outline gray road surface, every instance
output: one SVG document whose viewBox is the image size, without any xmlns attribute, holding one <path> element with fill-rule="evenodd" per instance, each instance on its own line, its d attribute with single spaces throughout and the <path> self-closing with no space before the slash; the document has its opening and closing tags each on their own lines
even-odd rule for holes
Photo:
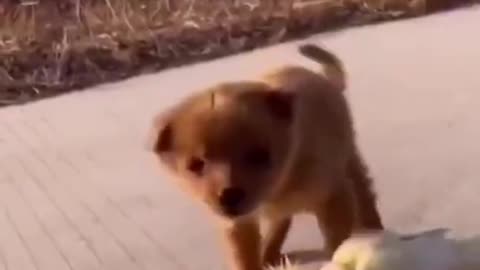
<svg viewBox="0 0 480 270">
<path fill-rule="evenodd" d="M 0 110 L 0 270 L 88 270 L 93 269 L 124 270 L 220 270 L 222 258 L 212 229 L 199 208 L 167 181 L 156 168 L 152 156 L 144 151 L 143 144 L 149 122 L 153 114 L 194 90 L 221 80 L 245 78 L 286 63 L 299 63 L 316 69 L 315 64 L 297 55 L 294 42 L 230 58 L 135 78 L 124 82 L 100 86 L 89 91 Z M 352 104 L 361 144 L 377 182 L 381 210 L 388 227 L 408 231 L 441 226 L 451 227 L 459 234 L 468 235 L 480 232 L 480 142 L 480 8 L 473 8 L 414 20 L 360 28 L 312 37 L 309 41 L 323 43 L 343 58 L 350 74 L 349 98 Z M 302 250 L 321 247 L 321 239 L 312 218 L 299 218 L 287 246 L 287 250 Z"/>
</svg>

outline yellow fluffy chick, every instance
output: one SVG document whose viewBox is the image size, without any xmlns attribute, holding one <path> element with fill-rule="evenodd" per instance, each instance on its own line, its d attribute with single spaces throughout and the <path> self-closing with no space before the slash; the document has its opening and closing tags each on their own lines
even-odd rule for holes
<svg viewBox="0 0 480 270">
<path fill-rule="evenodd" d="M 331 262 L 324 265 L 320 270 L 433 270 L 480 270 L 480 239 L 474 239 L 454 240 L 446 237 L 447 230 L 441 229 L 437 229 L 416 234 L 408 235 L 402 235 L 392 232 L 385 231 L 381 232 L 358 234 L 345 241 L 337 250 L 334 255 Z"/>
</svg>

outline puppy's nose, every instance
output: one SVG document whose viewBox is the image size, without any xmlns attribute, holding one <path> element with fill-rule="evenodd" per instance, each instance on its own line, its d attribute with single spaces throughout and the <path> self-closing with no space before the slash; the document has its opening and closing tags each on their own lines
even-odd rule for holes
<svg viewBox="0 0 480 270">
<path fill-rule="evenodd" d="M 245 199 L 246 195 L 245 191 L 243 189 L 234 187 L 232 188 L 227 188 L 222 191 L 219 198 L 221 206 L 227 210 L 234 211 L 240 206 Z"/>
</svg>

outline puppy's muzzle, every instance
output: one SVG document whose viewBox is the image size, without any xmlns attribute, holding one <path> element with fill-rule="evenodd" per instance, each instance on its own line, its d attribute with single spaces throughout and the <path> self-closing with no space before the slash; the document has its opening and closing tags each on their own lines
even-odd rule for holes
<svg viewBox="0 0 480 270">
<path fill-rule="evenodd" d="M 246 193 L 243 189 L 234 187 L 230 187 L 223 190 L 219 197 L 219 202 L 222 209 L 225 214 L 231 216 L 237 216 L 242 214 L 242 209 L 244 208 L 244 204 L 246 200 Z"/>
</svg>

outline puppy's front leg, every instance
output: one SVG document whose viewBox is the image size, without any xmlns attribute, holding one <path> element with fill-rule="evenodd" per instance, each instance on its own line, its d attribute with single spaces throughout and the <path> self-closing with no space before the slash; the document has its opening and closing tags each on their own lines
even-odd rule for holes
<svg viewBox="0 0 480 270">
<path fill-rule="evenodd" d="M 236 223 L 233 225 L 223 229 L 223 239 L 229 263 L 232 270 L 262 270 L 262 265 L 260 253 L 261 253 L 261 238 L 259 224 L 255 221 L 250 221 L 246 222 Z"/>
<path fill-rule="evenodd" d="M 289 230 L 291 226 L 291 218 L 290 217 L 279 220 L 269 220 L 267 224 L 267 231 L 263 241 L 263 264 L 269 266 L 274 266 L 278 265 L 282 263 L 282 258 L 281 249 L 286 239 Z"/>
</svg>

